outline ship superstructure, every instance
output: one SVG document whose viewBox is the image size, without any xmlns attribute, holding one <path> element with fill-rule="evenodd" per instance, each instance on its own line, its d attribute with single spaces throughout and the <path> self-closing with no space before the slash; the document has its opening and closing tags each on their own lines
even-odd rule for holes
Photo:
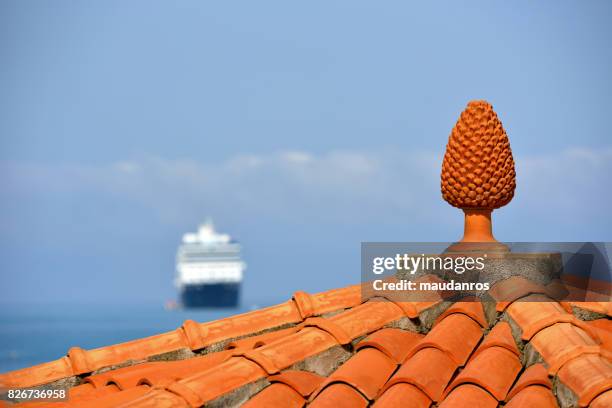
<svg viewBox="0 0 612 408">
<path fill-rule="evenodd" d="M 211 220 L 201 225 L 196 233 L 188 233 L 183 235 L 182 242 L 177 251 L 176 264 L 176 284 L 179 290 L 182 307 L 234 307 L 238 306 L 243 275 L 246 266 L 241 257 L 241 246 L 228 235 L 217 233 Z"/>
</svg>

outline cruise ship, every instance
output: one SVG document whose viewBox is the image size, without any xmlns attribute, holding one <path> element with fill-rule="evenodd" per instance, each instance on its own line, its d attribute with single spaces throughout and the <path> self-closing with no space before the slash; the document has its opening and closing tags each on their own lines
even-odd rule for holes
<svg viewBox="0 0 612 408">
<path fill-rule="evenodd" d="M 182 242 L 178 249 L 176 259 L 176 284 L 179 290 L 181 307 L 194 308 L 237 307 L 239 302 L 241 284 L 246 266 L 240 255 L 241 248 L 239 243 L 231 239 L 230 235 L 217 233 L 214 228 L 211 219 L 201 225 L 196 233 L 188 233 L 183 235 Z"/>
</svg>

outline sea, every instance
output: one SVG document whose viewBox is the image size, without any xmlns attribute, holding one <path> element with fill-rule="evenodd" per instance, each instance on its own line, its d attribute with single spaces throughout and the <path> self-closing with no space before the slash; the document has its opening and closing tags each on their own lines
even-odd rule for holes
<svg viewBox="0 0 612 408">
<path fill-rule="evenodd" d="M 240 308 L 224 309 L 167 309 L 162 305 L 87 305 L 65 304 L 0 305 L 0 373 L 28 367 L 63 357 L 71 347 L 78 346 L 84 349 L 90 349 L 119 343 L 154 335 L 173 330 L 181 326 L 183 321 L 191 319 L 197 322 L 205 322 L 215 320 L 267 306 L 273 302 L 266 304 L 249 304 Z"/>
</svg>

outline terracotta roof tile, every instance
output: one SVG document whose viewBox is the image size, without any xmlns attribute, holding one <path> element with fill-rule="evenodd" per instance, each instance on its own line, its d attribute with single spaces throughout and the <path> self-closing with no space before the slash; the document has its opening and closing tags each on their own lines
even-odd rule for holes
<svg viewBox="0 0 612 408">
<path fill-rule="evenodd" d="M 278 340 L 269 345 L 261 347 L 258 350 L 261 354 L 269 358 L 274 363 L 277 368 L 281 370 L 290 366 L 299 361 L 301 361 L 308 357 L 328 349 L 338 344 L 335 338 L 325 331 L 312 327 L 308 327 L 296 333 Z"/>
<path fill-rule="evenodd" d="M 395 328 L 384 328 L 373 333 L 357 344 L 356 351 L 366 347 L 373 347 L 384 353 L 398 364 L 402 362 L 415 344 L 417 344 L 423 337 L 424 335 Z"/>
<path fill-rule="evenodd" d="M 326 350 L 338 344 L 338 340 L 326 331 L 313 327 L 305 327 L 298 332 L 275 341 L 268 345 L 244 352 L 209 370 L 204 371 L 202 375 L 195 375 L 171 384 L 167 388 L 194 405 L 213 400 L 228 392 L 283 369 L 310 356 Z M 355 337 L 375 330 L 404 315 L 399 308 L 390 302 L 368 302 L 327 319 L 330 327 L 336 327 L 343 332 Z"/>
<path fill-rule="evenodd" d="M 265 388 L 245 403 L 242 407 L 247 408 L 265 408 L 269 407 L 290 408 L 299 408 L 304 406 L 305 400 L 294 388 L 282 383 L 274 383 Z"/>
<path fill-rule="evenodd" d="M 499 402 L 485 390 L 473 384 L 462 384 L 454 389 L 440 405 L 439 403 L 439 408 L 463 408 L 467 407 L 490 408 L 496 408 Z"/>
<path fill-rule="evenodd" d="M 222 351 L 184 360 L 161 362 L 150 362 L 121 368 L 100 374 L 92 375 L 86 378 L 85 381 L 94 385 L 97 389 L 108 384 L 115 384 L 121 389 L 126 389 L 143 383 L 153 386 L 162 385 L 188 376 L 194 372 L 200 371 L 204 371 L 217 365 L 228 359 L 232 356 L 232 351 Z"/>
<path fill-rule="evenodd" d="M 358 286 L 311 295 L 297 291 L 291 301 L 269 308 L 209 323 L 198 323 L 188 320 L 177 330 L 148 338 L 88 351 L 72 347 L 68 356 L 54 362 L 0 375 L 0 383 L 22 385 L 48 382 L 81 373 L 68 380 L 79 384 L 69 389 L 69 402 L 53 404 L 19 404 L 15 407 L 125 407 L 232 406 L 321 406 L 430 407 L 497 406 L 500 402 L 508 407 L 557 406 L 609 406 L 612 386 L 612 321 L 604 317 L 610 304 L 598 303 L 578 304 L 598 311 L 586 312 L 574 303 L 558 303 L 541 293 L 543 289 L 515 279 L 507 281 L 504 289 L 516 298 L 512 301 L 498 302 L 491 307 L 480 302 L 441 302 L 441 297 L 425 302 L 396 302 L 374 299 L 362 303 Z M 177 358 L 173 361 L 155 361 L 153 355 L 179 351 L 162 358 Z M 105 368 L 100 374 L 89 371 L 119 363 L 122 368 Z M 511 282 L 519 282 L 519 288 L 512 288 Z"/>
<path fill-rule="evenodd" d="M 612 389 L 612 366 L 609 360 L 595 354 L 586 354 L 569 361 L 559 370 L 558 375 L 559 380 L 576 394 L 578 398 L 578 402 L 580 406 L 586 406 L 598 395 L 608 390 Z"/>
<path fill-rule="evenodd" d="M 597 341 L 581 328 L 569 323 L 558 323 L 542 330 L 534 336 L 530 343 L 540 354 L 548 365 L 550 374 L 555 374 L 561 366 L 571 359 L 583 354 L 597 354 L 601 352 L 601 348 L 598 344 Z"/>
<path fill-rule="evenodd" d="M 472 358 L 473 358 L 488 347 L 500 347 L 506 349 L 520 358 L 520 353 L 512 335 L 511 328 L 507 322 L 500 322 L 494 326 L 484 339 L 482 343 L 475 352 Z"/>
<path fill-rule="evenodd" d="M 592 402 L 590 406 L 592 408 L 608 408 L 612 406 L 612 390 L 605 392 L 595 398 Z"/>
<path fill-rule="evenodd" d="M 577 302 L 573 301 L 568 303 L 573 307 L 574 307 L 594 312 L 604 315 L 611 316 L 612 318 L 612 302 Z"/>
<path fill-rule="evenodd" d="M 127 390 L 110 394 L 92 399 L 70 400 L 68 406 L 71 407 L 80 407 L 85 406 L 93 408 L 111 408 L 119 406 L 119 405 L 129 403 L 145 395 L 150 395 L 150 387 L 144 385 L 132 388 Z M 171 396 L 173 401 L 173 405 L 165 405 L 168 406 L 178 406 L 185 407 L 186 403 L 176 396 Z"/>
<path fill-rule="evenodd" d="M 353 387 L 370 400 L 374 399 L 381 388 L 395 370 L 397 365 L 394 361 L 383 353 L 373 348 L 365 348 L 360 350 L 346 362 L 342 365 L 331 375 L 327 379 L 322 385 L 320 390 L 314 393 L 310 400 L 316 399 L 320 392 L 326 388 L 329 384 L 338 383 L 344 383 Z"/>
<path fill-rule="evenodd" d="M 444 390 L 450 380 L 458 365 L 448 354 L 437 348 L 428 347 L 420 350 L 406 361 L 386 385 L 384 391 L 391 386 L 397 383 L 404 383 L 413 384 L 427 395 L 432 401 L 440 401 Z"/>
<path fill-rule="evenodd" d="M 523 340 L 530 340 L 539 330 L 558 322 L 576 322 L 576 318 L 565 311 L 558 302 L 544 301 L 548 298 L 536 295 L 531 297 L 532 301 L 527 301 L 515 302 L 510 305 L 507 310 L 508 315 L 521 329 Z"/>
<path fill-rule="evenodd" d="M 252 336 L 229 342 L 226 347 L 228 349 L 254 349 L 270 343 L 271 342 L 277 339 L 282 338 L 290 334 L 292 334 L 298 331 L 299 327 L 295 326 L 290 328 L 273 331 L 259 335 Z"/>
<path fill-rule="evenodd" d="M 464 365 L 470 355 L 478 343 L 482 336 L 482 328 L 471 318 L 463 314 L 451 314 L 436 324 L 431 330 L 412 350 L 407 357 L 409 358 L 420 350 L 431 347 L 436 348 L 448 354 L 457 365 Z"/>
<path fill-rule="evenodd" d="M 133 391 L 131 390 L 123 391 L 115 396 L 116 400 L 109 399 L 101 404 L 101 402 L 97 402 L 96 405 L 90 405 L 91 408 L 113 408 L 120 407 L 124 408 L 136 406 L 146 408 L 157 408 L 161 407 L 168 408 L 190 408 L 187 402 L 179 396 L 173 393 L 155 389 L 141 396 L 137 397 L 128 394 Z"/>
<path fill-rule="evenodd" d="M 214 368 L 176 382 L 166 387 L 170 391 L 182 397 L 192 405 L 199 406 L 243 385 L 250 383 L 265 376 L 265 371 L 256 363 L 247 359 L 238 357 L 234 357 Z"/>
<path fill-rule="evenodd" d="M 303 318 L 315 315 L 321 315 L 326 313 L 349 308 L 356 306 L 362 303 L 361 294 L 361 285 L 353 285 L 344 288 L 334 289 L 313 295 L 309 295 L 304 292 L 299 292 L 308 296 L 312 311 Z"/>
<path fill-rule="evenodd" d="M 496 309 L 501 312 L 503 311 L 511 304 L 515 301 L 523 297 L 533 294 L 547 295 L 546 288 L 531 281 L 521 276 L 513 276 L 511 277 L 497 282 L 493 285 L 488 293 L 497 303 Z"/>
<path fill-rule="evenodd" d="M 515 380 L 522 367 L 520 362 L 517 356 L 505 348 L 493 346 L 495 347 L 487 347 L 468 363 L 466 367 L 462 370 L 449 386 L 446 392 L 447 394 L 461 384 L 476 384 L 486 390 L 498 400 L 503 401 Z"/>
<path fill-rule="evenodd" d="M 106 383 L 96 386 L 91 382 L 87 382 L 82 384 L 75 386 L 69 389 L 70 397 L 75 398 L 73 397 L 78 397 L 91 394 L 96 391 L 102 393 L 108 388 L 119 392 L 120 388 L 115 384 L 106 385 Z"/>
<path fill-rule="evenodd" d="M 530 408 L 534 407 L 543 408 L 557 408 L 558 406 L 556 398 L 551 391 L 547 387 L 537 386 L 530 386 L 523 389 L 514 396 L 505 406 L 508 408 Z"/>
<path fill-rule="evenodd" d="M 374 408 L 397 408 L 401 407 L 422 408 L 426 408 L 430 407 L 432 402 L 430 398 L 418 388 L 413 385 L 406 383 L 396 383 L 387 390 L 373 405 Z"/>
<path fill-rule="evenodd" d="M 600 341 L 603 348 L 611 352 L 612 352 L 612 320 L 606 319 L 599 319 L 591 321 L 585 323 L 592 328 L 597 335 Z"/>
<path fill-rule="evenodd" d="M 521 391 L 527 387 L 537 385 L 552 389 L 552 383 L 548 375 L 546 368 L 541 364 L 535 364 L 527 367 L 506 397 L 506 401 L 508 401 Z"/>
<path fill-rule="evenodd" d="M 344 407 L 349 408 L 353 408 L 368 407 L 368 400 L 356 390 L 354 388 L 343 383 L 334 383 L 324 389 L 310 405 L 308 406 L 314 408 L 340 408 Z"/>
<path fill-rule="evenodd" d="M 268 377 L 268 381 L 272 383 L 278 382 L 290 386 L 297 392 L 304 397 L 308 397 L 313 392 L 324 382 L 324 378 L 316 374 L 305 371 L 287 370 L 280 373 L 280 374 Z"/>
<path fill-rule="evenodd" d="M 222 341 L 248 335 L 289 324 L 295 324 L 303 321 L 302 313 L 308 316 L 322 315 L 329 312 L 353 307 L 361 303 L 360 285 L 355 285 L 344 288 L 328 291 L 313 295 L 308 295 L 302 292 L 293 300 L 275 306 L 207 323 L 197 323 L 191 320 L 184 321 L 183 326 L 171 332 L 87 351 L 76 347 L 71 348 L 66 357 L 50 362 L 0 375 L 0 386 L 9 387 L 25 387 L 48 383 L 59 379 L 88 373 L 106 367 L 119 364 L 128 360 L 138 361 L 153 356 L 186 348 L 197 350 Z"/>
<path fill-rule="evenodd" d="M 452 314 L 459 313 L 467 316 L 471 318 L 476 322 L 483 328 L 487 328 L 489 326 L 486 320 L 484 313 L 483 307 L 481 302 L 477 301 L 466 301 L 464 302 L 457 302 L 453 304 L 449 307 L 436 319 L 436 323 L 442 320 L 448 316 Z"/>
<path fill-rule="evenodd" d="M 354 338 L 371 333 L 389 323 L 404 317 L 403 311 L 393 303 L 386 301 L 370 301 L 355 307 L 347 311 L 334 316 L 328 319 L 338 325 L 352 338 Z"/>
</svg>

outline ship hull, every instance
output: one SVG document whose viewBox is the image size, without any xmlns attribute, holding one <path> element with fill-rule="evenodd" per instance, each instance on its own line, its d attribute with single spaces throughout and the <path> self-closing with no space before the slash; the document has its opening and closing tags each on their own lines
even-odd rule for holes
<svg viewBox="0 0 612 408">
<path fill-rule="evenodd" d="M 182 286 L 181 295 L 181 303 L 184 308 L 230 308 L 237 307 L 239 303 L 240 287 L 240 283 L 211 283 L 207 284 L 190 284 Z"/>
</svg>

